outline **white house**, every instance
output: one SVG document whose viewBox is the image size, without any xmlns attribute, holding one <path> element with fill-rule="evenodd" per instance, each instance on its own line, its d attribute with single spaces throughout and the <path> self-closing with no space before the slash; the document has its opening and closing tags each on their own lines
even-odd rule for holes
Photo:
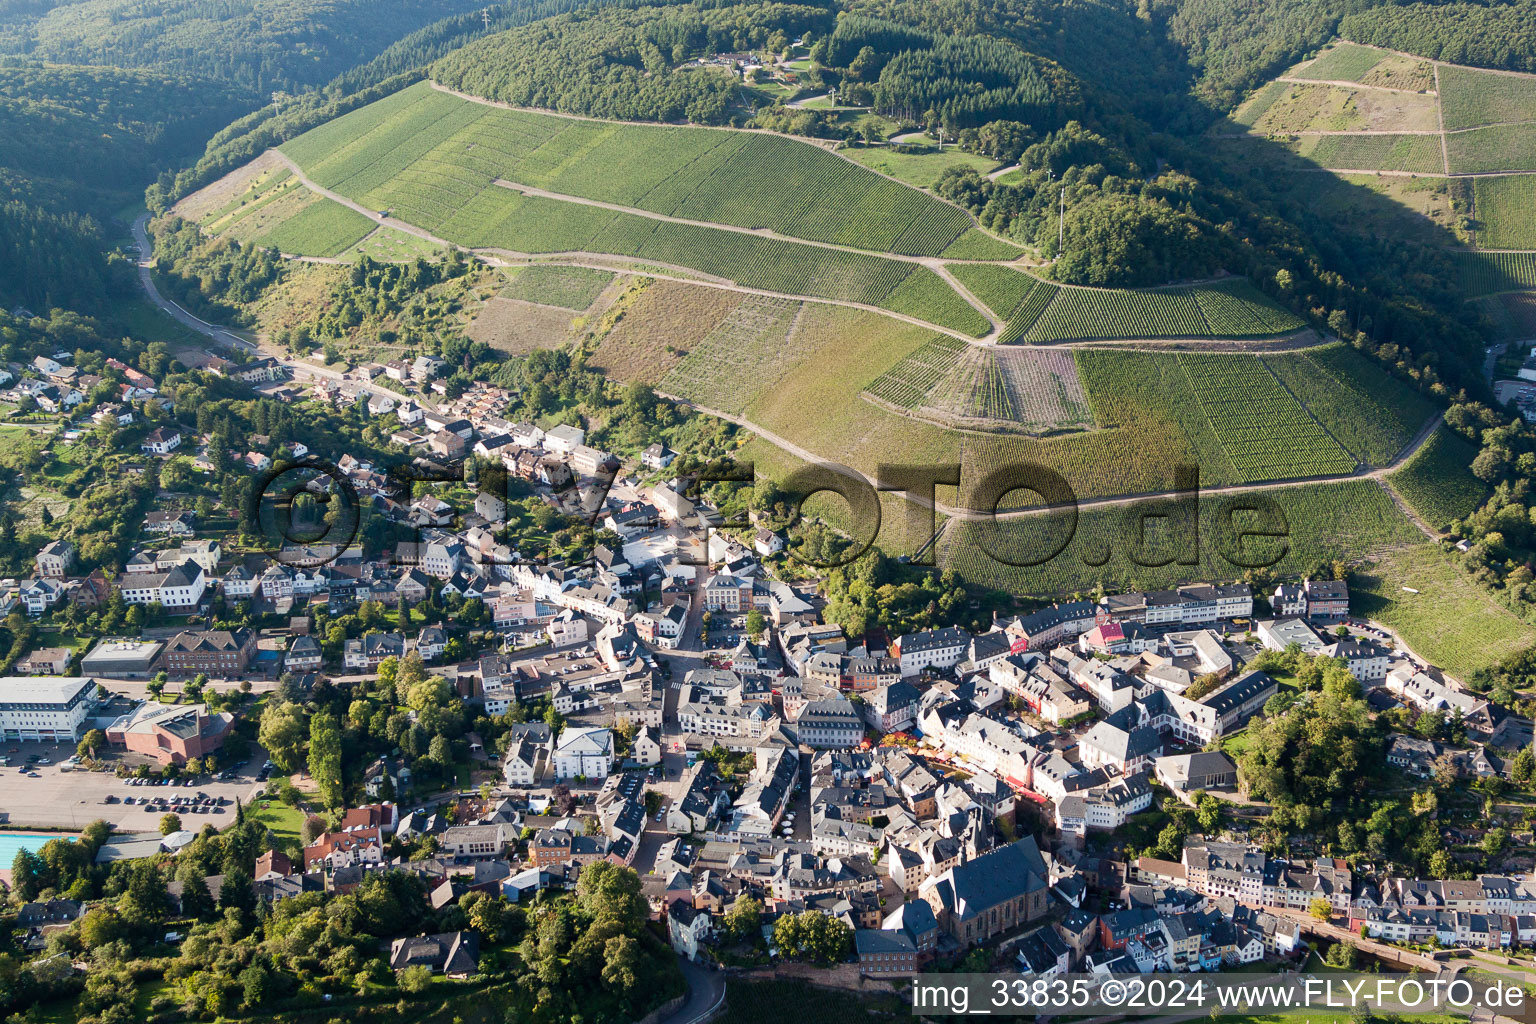
<svg viewBox="0 0 1536 1024">
<path fill-rule="evenodd" d="M 556 744 L 553 762 L 556 778 L 565 779 L 581 776 L 591 779 L 605 778 L 610 772 L 613 761 L 612 733 L 606 728 L 595 727 L 591 728 L 568 728 L 561 733 Z"/>
</svg>

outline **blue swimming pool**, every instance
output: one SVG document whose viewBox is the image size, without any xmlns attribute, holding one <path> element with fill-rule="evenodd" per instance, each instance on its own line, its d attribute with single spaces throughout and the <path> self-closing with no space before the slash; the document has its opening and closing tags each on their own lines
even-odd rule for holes
<svg viewBox="0 0 1536 1024">
<path fill-rule="evenodd" d="M 61 833 L 20 833 L 0 832 L 0 869 L 9 870 L 16 854 L 23 849 L 34 852 L 50 839 L 62 838 L 74 841 L 78 836 Z"/>
</svg>

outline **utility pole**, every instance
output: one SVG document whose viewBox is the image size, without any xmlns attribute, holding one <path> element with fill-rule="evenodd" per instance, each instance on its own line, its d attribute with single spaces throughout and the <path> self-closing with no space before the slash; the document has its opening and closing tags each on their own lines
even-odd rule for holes
<svg viewBox="0 0 1536 1024">
<path fill-rule="evenodd" d="M 482 18 L 484 27 L 486 31 L 489 31 L 490 25 L 490 19 L 489 8 L 487 7 L 482 9 Z"/>
<path fill-rule="evenodd" d="M 1065 199 L 1065 187 L 1063 186 L 1060 191 L 1060 204 L 1059 221 L 1058 244 L 1058 259 L 1064 244 L 1064 221 Z"/>
<path fill-rule="evenodd" d="M 944 141 L 944 130 L 941 125 L 938 131 L 938 147 L 940 154 L 942 152 Z"/>
</svg>

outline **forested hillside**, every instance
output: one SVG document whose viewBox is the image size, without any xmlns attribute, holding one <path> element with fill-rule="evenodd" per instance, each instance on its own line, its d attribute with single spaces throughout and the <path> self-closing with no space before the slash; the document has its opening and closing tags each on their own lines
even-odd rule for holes
<svg viewBox="0 0 1536 1024">
<path fill-rule="evenodd" d="M 559 16 L 471 44 L 433 64 L 433 76 L 447 86 L 510 104 L 627 120 L 686 120 L 704 124 L 724 124 L 732 118 L 738 84 L 736 77 L 715 69 L 674 67 L 692 58 L 717 52 L 788 46 L 788 37 L 831 27 L 832 13 L 827 7 L 776 3 L 757 3 L 718 7 L 692 3 L 669 7 L 615 8 L 592 14 Z"/>
<path fill-rule="evenodd" d="M 1465 2 L 1386 4 L 1347 16 L 1340 24 L 1340 33 L 1354 41 L 1403 51 L 1448 62 L 1531 72 L 1536 70 L 1536 3 L 1531 0 L 1507 0 L 1503 2 L 1477 3 Z"/>
<path fill-rule="evenodd" d="M 225 83 L 254 98 L 275 90 L 295 90 L 317 86 L 380 52 L 401 36 L 438 19 L 484 6 L 472 0 L 171 0 L 150 4 L 118 0 L 86 0 L 76 3 L 21 2 L 0 7 L 0 53 L 21 54 L 52 61 L 153 69 Z"/>
<path fill-rule="evenodd" d="M 124 273 L 110 270 L 103 254 L 102 224 L 125 204 L 134 202 L 145 185 L 196 152 L 203 138 L 238 112 L 242 105 L 229 92 L 158 73 L 96 68 L 25 65 L 0 68 L 0 138 L 28 140 L 26 144 L 0 147 L 0 187 L 8 199 L 0 211 L 0 302 L 19 302 L 41 313 L 55 306 L 99 311 L 114 288 L 126 287 Z"/>
</svg>

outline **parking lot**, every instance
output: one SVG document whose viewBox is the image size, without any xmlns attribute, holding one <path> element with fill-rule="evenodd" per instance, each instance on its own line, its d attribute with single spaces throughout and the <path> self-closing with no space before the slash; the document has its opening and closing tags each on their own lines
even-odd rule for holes
<svg viewBox="0 0 1536 1024">
<path fill-rule="evenodd" d="M 232 822 L 234 800 L 249 801 L 261 788 L 255 777 L 264 757 L 255 754 L 250 764 L 227 781 L 217 781 L 206 775 L 198 777 L 191 786 L 136 785 L 109 772 L 76 771 L 61 763 L 75 753 L 70 745 L 43 743 L 12 744 L 0 751 L 12 763 L 0 767 L 0 806 L 5 825 L 80 828 L 100 818 L 129 831 L 158 831 L 160 815 L 172 809 L 181 814 L 185 826 L 194 830 L 209 822 L 221 828 Z M 225 805 L 203 803 L 207 813 L 198 813 L 169 805 L 172 798 L 181 797 L 183 806 L 200 793 Z M 166 806 L 157 811 L 147 810 L 143 801 L 161 798 Z M 52 764 L 28 763 L 29 755 L 48 759 Z M 223 815 L 211 810 L 222 805 Z"/>
</svg>

